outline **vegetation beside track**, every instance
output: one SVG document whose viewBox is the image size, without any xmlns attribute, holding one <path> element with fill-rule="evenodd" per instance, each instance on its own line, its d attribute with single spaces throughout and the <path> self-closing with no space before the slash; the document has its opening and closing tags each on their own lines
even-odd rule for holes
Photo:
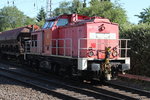
<svg viewBox="0 0 150 100">
<path fill-rule="evenodd" d="M 132 40 L 130 41 L 129 46 L 131 49 L 128 53 L 129 55 L 127 56 L 131 57 L 131 70 L 129 72 L 133 74 L 139 75 L 148 76 L 150 77 L 150 69 L 149 65 L 150 59 L 150 25 L 148 24 L 141 24 L 137 25 L 133 25 L 127 26 L 126 27 L 122 32 L 121 37 L 124 38 L 128 38 Z"/>
</svg>

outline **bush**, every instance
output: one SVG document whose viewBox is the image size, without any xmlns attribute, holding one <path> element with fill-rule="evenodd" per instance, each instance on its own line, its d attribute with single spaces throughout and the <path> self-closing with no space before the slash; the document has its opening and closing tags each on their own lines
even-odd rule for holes
<svg viewBox="0 0 150 100">
<path fill-rule="evenodd" d="M 121 32 L 121 38 L 128 38 L 132 40 L 130 41 L 129 45 L 131 49 L 129 53 L 129 55 L 131 58 L 131 68 L 130 73 L 140 75 L 150 76 L 150 63 L 149 65 L 150 61 L 150 25 L 146 24 L 141 24 L 137 25 L 131 25 L 128 27 L 124 28 Z"/>
</svg>

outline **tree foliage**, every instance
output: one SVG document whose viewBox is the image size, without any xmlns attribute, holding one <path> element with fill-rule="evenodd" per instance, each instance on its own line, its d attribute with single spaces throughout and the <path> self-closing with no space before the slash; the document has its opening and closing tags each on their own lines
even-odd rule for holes
<svg viewBox="0 0 150 100">
<path fill-rule="evenodd" d="M 8 30 L 9 29 L 13 29 L 14 28 L 23 26 L 35 23 L 33 19 L 23 14 L 24 13 L 20 11 L 15 7 L 5 7 L 1 9 L 0 10 L 0 31 Z"/>
<path fill-rule="evenodd" d="M 53 14 L 53 16 L 57 16 L 61 15 L 65 13 L 70 14 L 71 13 L 70 6 L 70 2 L 65 1 L 60 3 L 58 8 L 54 9 Z"/>
<path fill-rule="evenodd" d="M 41 27 L 44 25 L 45 21 L 44 19 L 38 22 L 36 22 L 36 26 L 37 24 L 40 28 Z"/>
<path fill-rule="evenodd" d="M 91 0 L 90 5 L 89 7 L 84 8 L 80 10 L 80 14 L 81 14 L 89 16 L 99 16 L 104 17 L 109 19 L 113 22 L 121 24 L 127 23 L 128 21 L 127 22 L 127 17 L 126 13 L 124 9 L 120 7 L 120 5 L 116 3 L 116 4 L 113 3 L 108 1 L 102 2 L 101 2 L 98 0 Z"/>
<path fill-rule="evenodd" d="M 86 4 L 86 0 L 84 0 L 83 7 L 83 8 L 87 6 Z"/>
<path fill-rule="evenodd" d="M 83 9 L 83 4 L 84 3 L 80 2 L 80 0 L 74 0 L 69 2 L 65 1 L 60 3 L 58 8 L 54 9 L 53 14 L 53 16 L 56 16 L 64 14 L 78 13 L 79 13 L 79 11 L 82 7 Z M 84 5 L 86 5 L 85 2 Z"/>
<path fill-rule="evenodd" d="M 139 13 L 141 14 L 137 15 L 135 15 L 141 19 L 142 20 L 140 20 L 138 25 L 127 24 L 122 26 L 121 35 L 122 38 L 128 38 L 132 40 L 129 42 L 129 46 L 131 49 L 129 53 L 129 55 L 131 58 L 131 68 L 130 72 L 133 74 L 148 76 L 150 77 L 150 64 L 149 66 L 150 58 L 150 24 L 149 26 L 150 22 L 150 7 L 142 10 L 144 11 Z"/>
<path fill-rule="evenodd" d="M 71 13 L 79 13 L 79 11 L 82 7 L 83 9 L 83 3 L 79 1 L 81 0 L 73 0 L 71 7 L 70 6 Z"/>
<path fill-rule="evenodd" d="M 68 14 L 75 13 L 81 14 L 89 16 L 97 16 L 104 17 L 109 19 L 113 22 L 115 22 L 121 24 L 127 23 L 127 16 L 125 10 L 118 4 L 120 3 L 115 3 L 115 4 L 111 2 L 109 1 L 111 0 L 91 0 L 90 5 L 89 7 L 85 7 L 85 1 L 84 3 L 79 0 L 74 0 L 71 2 L 67 2 L 65 1 L 60 3 L 59 7 L 54 10 L 54 16 L 56 16 L 66 13 Z"/>
<path fill-rule="evenodd" d="M 149 23 L 150 25 L 150 7 L 148 8 L 142 10 L 144 11 L 140 12 L 140 15 L 135 15 L 142 20 L 139 21 L 139 23 Z"/>
<path fill-rule="evenodd" d="M 39 12 L 37 16 L 36 20 L 39 22 L 43 20 L 45 20 L 46 16 L 46 12 L 45 12 L 43 7 L 42 7 Z"/>
<path fill-rule="evenodd" d="M 121 37 L 126 38 L 128 38 L 132 40 L 129 42 L 129 46 L 131 49 L 129 53 L 129 55 L 131 58 L 131 71 L 129 71 L 133 74 L 143 75 L 150 76 L 150 69 L 149 65 L 150 59 L 150 26 L 147 24 L 141 24 L 137 25 L 133 25 L 125 29 L 123 33 L 125 34 L 121 34 Z"/>
</svg>

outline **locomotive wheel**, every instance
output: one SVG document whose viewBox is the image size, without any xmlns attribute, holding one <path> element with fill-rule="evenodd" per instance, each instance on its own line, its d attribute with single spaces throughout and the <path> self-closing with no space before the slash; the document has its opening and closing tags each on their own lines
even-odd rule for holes
<svg viewBox="0 0 150 100">
<path fill-rule="evenodd" d="M 52 69 L 51 63 L 49 61 L 45 60 L 46 61 L 41 61 L 39 65 L 40 68 L 46 70 L 47 69 L 51 71 Z"/>
<path fill-rule="evenodd" d="M 57 64 L 54 64 L 52 68 L 52 72 L 56 73 L 57 69 Z"/>
<path fill-rule="evenodd" d="M 67 74 L 68 72 L 68 75 L 72 77 L 75 76 L 77 71 L 75 66 L 69 66 L 68 69 Z"/>
<path fill-rule="evenodd" d="M 61 66 L 60 65 L 55 63 L 56 64 L 53 64 L 52 68 L 52 72 L 57 75 L 62 75 L 61 70 Z"/>
<path fill-rule="evenodd" d="M 99 80 L 100 78 L 100 82 L 104 83 L 106 79 L 105 80 L 105 76 L 104 72 L 101 72 L 100 76 Z"/>
</svg>

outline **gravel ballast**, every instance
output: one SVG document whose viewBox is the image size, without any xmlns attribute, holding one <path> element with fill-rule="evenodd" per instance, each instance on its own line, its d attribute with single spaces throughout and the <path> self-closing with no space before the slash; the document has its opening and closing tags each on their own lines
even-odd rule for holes
<svg viewBox="0 0 150 100">
<path fill-rule="evenodd" d="M 58 100 L 59 98 L 53 96 L 36 89 L 29 86 L 27 86 L 23 84 L 13 80 L 5 78 L 1 76 L 0 77 L 0 100 Z"/>
</svg>

